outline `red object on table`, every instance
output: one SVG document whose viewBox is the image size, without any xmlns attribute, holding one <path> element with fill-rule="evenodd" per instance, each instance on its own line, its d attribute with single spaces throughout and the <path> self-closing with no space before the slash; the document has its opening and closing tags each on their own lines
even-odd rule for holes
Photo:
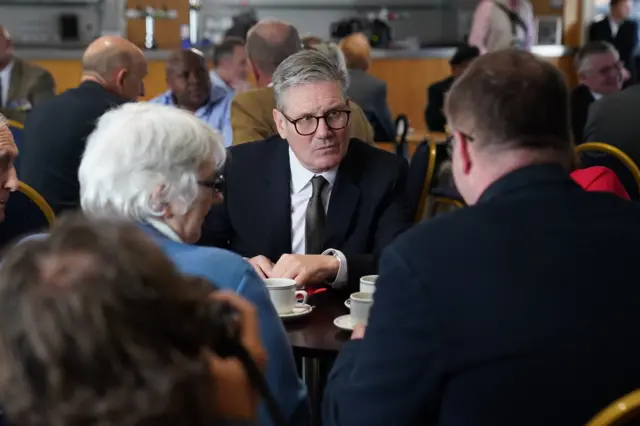
<svg viewBox="0 0 640 426">
<path fill-rule="evenodd" d="M 583 188 L 588 191 L 601 192 L 608 192 L 616 195 L 624 199 L 629 200 L 630 198 L 621 182 L 615 173 L 609 168 L 601 166 L 595 166 L 582 169 L 578 169 L 571 173 L 571 178 Z"/>
</svg>

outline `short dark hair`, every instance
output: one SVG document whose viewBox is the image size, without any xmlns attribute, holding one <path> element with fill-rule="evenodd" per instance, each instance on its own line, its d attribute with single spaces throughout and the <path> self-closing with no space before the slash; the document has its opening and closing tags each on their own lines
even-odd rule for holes
<svg viewBox="0 0 640 426">
<path fill-rule="evenodd" d="M 495 150 L 505 150 L 518 148 L 541 149 L 552 149 L 566 155 L 572 150 L 569 121 L 568 90 L 562 75 L 552 64 L 529 53 L 518 49 L 507 49 L 486 54 L 473 61 L 462 76 L 456 80 L 446 98 L 445 110 L 451 129 L 465 133 L 476 140 L 480 147 Z"/>
<path fill-rule="evenodd" d="M 214 47 L 213 55 L 212 58 L 214 66 L 218 66 L 222 59 L 233 56 L 236 47 L 244 47 L 245 45 L 244 40 L 238 37 L 227 37 L 220 43 Z"/>
<path fill-rule="evenodd" d="M 76 216 L 62 219 L 48 236 L 23 242 L 10 249 L 4 258 L 0 275 L 0 397 L 5 414 L 12 424 L 31 426 L 47 424 L 71 426 L 103 424 L 117 426 L 122 424 L 200 426 L 215 425 L 215 413 L 211 407 L 214 388 L 206 342 L 200 336 L 204 323 L 197 315 L 199 305 L 206 302 L 212 287 L 202 280 L 182 277 L 158 247 L 137 227 L 121 222 L 90 220 Z"/>
<path fill-rule="evenodd" d="M 614 46 L 610 43 L 605 41 L 593 41 L 586 44 L 577 51 L 574 56 L 574 61 L 575 69 L 578 73 L 582 69 L 586 60 L 591 56 L 604 54 L 609 53 L 619 56 L 618 52 Z"/>
<path fill-rule="evenodd" d="M 449 62 L 451 66 L 455 66 L 464 64 L 471 61 L 476 58 L 480 56 L 480 52 L 479 48 L 475 46 L 464 45 L 458 47 Z"/>
<path fill-rule="evenodd" d="M 247 54 L 252 64 L 265 73 L 272 74 L 279 65 L 287 58 L 302 49 L 302 44 L 297 30 L 294 26 L 289 25 L 286 33 L 282 39 L 278 40 L 271 40 L 267 37 L 263 37 L 257 29 L 257 26 L 250 30 L 247 37 Z M 268 21 L 262 21 L 256 25 L 260 25 Z"/>
</svg>

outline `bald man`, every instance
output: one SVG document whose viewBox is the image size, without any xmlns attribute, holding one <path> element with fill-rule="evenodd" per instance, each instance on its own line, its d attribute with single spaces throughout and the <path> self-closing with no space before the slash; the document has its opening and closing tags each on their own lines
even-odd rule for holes
<svg viewBox="0 0 640 426">
<path fill-rule="evenodd" d="M 97 39 L 86 50 L 82 59 L 83 73 L 81 84 L 34 108 L 26 122 L 20 164 L 21 179 L 41 193 L 56 213 L 79 208 L 79 185 L 77 176 L 79 164 L 88 135 L 93 131 L 96 122 L 104 112 L 127 102 L 134 101 L 144 93 L 143 80 L 147 73 L 147 63 L 141 50 L 125 39 L 110 36 Z"/>
<path fill-rule="evenodd" d="M 185 49 L 173 53 L 167 62 L 166 73 L 166 80 L 169 90 L 157 97 L 150 102 L 179 107 L 191 112 L 223 135 L 226 147 L 231 145 L 231 134 L 230 111 L 228 107 L 229 99 L 226 103 L 224 100 L 226 96 L 234 97 L 220 86 L 213 86 L 209 76 L 206 60 L 200 51 L 193 49 Z"/>
<path fill-rule="evenodd" d="M 8 118 L 24 124 L 27 115 L 32 108 L 44 100 L 53 97 L 55 92 L 55 82 L 50 73 L 37 65 L 30 64 L 14 56 L 13 44 L 10 33 L 0 24 L 0 112 Z"/>
<path fill-rule="evenodd" d="M 274 71 L 282 61 L 303 48 L 297 29 L 286 22 L 275 20 L 262 20 L 248 32 L 246 47 L 251 71 L 259 88 L 238 94 L 233 99 L 231 107 L 231 121 L 234 145 L 254 141 L 262 140 L 278 134 L 273 117 L 273 111 L 276 107 L 273 89 L 271 87 L 271 79 Z M 353 102 L 350 104 L 352 111 L 350 122 L 350 136 L 373 144 L 373 130 L 359 106 Z"/>
</svg>

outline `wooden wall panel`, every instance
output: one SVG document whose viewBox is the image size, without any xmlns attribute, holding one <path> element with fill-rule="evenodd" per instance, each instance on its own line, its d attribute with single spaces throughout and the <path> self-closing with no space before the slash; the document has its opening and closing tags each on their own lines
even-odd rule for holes
<svg viewBox="0 0 640 426">
<path fill-rule="evenodd" d="M 371 74 L 387 82 L 387 99 L 394 118 L 401 114 L 407 114 L 411 127 L 421 131 L 426 130 L 426 124 L 424 120 L 424 111 L 427 99 L 427 90 L 428 86 L 449 76 L 450 70 L 448 58 L 430 58 L 426 59 L 378 59 L 374 60 L 370 70 Z"/>
<path fill-rule="evenodd" d="M 539 15 L 546 16 L 563 16 L 563 8 L 551 7 L 551 0 L 531 0 L 532 6 L 533 7 L 534 15 L 539 16 Z"/>
<path fill-rule="evenodd" d="M 127 8 L 135 8 L 139 6 L 145 7 L 150 5 L 157 8 L 166 7 L 171 10 L 176 10 L 178 14 L 178 18 L 174 20 L 156 20 L 155 27 L 155 36 L 158 49 L 167 49 L 172 50 L 180 48 L 180 26 L 189 23 L 189 9 L 188 0 L 127 0 Z M 145 31 L 145 23 L 143 19 L 134 19 L 127 22 L 127 38 L 140 47 L 144 47 Z"/>
</svg>

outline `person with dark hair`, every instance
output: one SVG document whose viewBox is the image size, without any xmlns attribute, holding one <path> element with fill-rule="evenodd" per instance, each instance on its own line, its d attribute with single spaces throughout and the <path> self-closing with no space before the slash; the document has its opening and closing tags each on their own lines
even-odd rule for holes
<svg viewBox="0 0 640 426">
<path fill-rule="evenodd" d="M 219 87 L 232 94 L 249 90 L 251 86 L 247 80 L 248 72 L 248 64 L 245 43 L 242 39 L 235 37 L 228 37 L 219 44 L 214 47 L 213 58 L 213 68 L 209 74 L 214 87 Z"/>
<path fill-rule="evenodd" d="M 472 61 L 480 55 L 478 47 L 465 45 L 457 48 L 449 62 L 451 69 L 452 75 L 444 80 L 435 83 L 429 86 L 427 90 L 427 106 L 425 109 L 425 121 L 428 128 L 434 132 L 444 132 L 446 125 L 446 119 L 444 115 L 444 101 L 446 93 L 448 92 L 456 78 L 459 77 Z"/>
<path fill-rule="evenodd" d="M 640 238 L 639 206 L 610 193 L 585 191 L 568 176 L 574 158 L 569 126 L 568 91 L 563 76 L 552 63 L 523 50 L 508 49 L 479 56 L 452 86 L 444 106 L 453 137 L 452 168 L 456 185 L 468 206 L 423 223 L 398 236 L 383 254 L 368 325 L 356 325 L 351 340 L 342 347 L 329 376 L 323 403 L 323 425 L 407 426 L 411 425 L 538 426 L 542 424 L 573 425 L 586 424 L 593 415 L 627 392 L 640 386 L 640 340 L 627 338 L 636 333 L 640 318 L 640 288 L 635 281 L 637 254 L 628 248 Z"/>
<path fill-rule="evenodd" d="M 274 93 L 271 82 L 274 71 L 285 59 L 302 49 L 302 45 L 298 32 L 295 27 L 286 22 L 277 20 L 262 20 L 249 31 L 246 46 L 251 70 L 255 79 L 257 89 L 238 94 L 234 97 L 230 107 L 231 111 L 231 122 L 233 137 L 233 145 L 262 140 L 277 135 L 278 132 L 273 118 L 273 114 L 276 107 Z M 352 103 L 353 112 L 350 123 L 350 136 L 369 142 L 373 142 L 373 130 L 362 110 L 356 104 Z"/>
<path fill-rule="evenodd" d="M 47 236 L 20 242 L 5 254 L 0 272 L 0 367 L 0 398 L 6 423 L 27 426 L 56 425 L 60 426 L 143 425 L 210 426 L 232 424 L 256 424 L 259 397 L 240 362 L 236 357 L 222 358 L 217 354 L 230 348 L 214 345 L 223 321 L 222 304 L 230 305 L 238 312 L 239 340 L 259 368 L 264 370 L 266 355 L 259 336 L 256 310 L 249 302 L 230 292 L 212 292 L 212 284 L 201 278 L 181 276 L 162 251 L 138 228 L 120 221 L 90 220 L 72 215 L 60 220 Z"/>
<path fill-rule="evenodd" d="M 574 58 L 575 67 L 581 84 L 570 93 L 570 104 L 573 136 L 575 144 L 583 143 L 583 133 L 591 104 L 604 96 L 621 91 L 625 75 L 624 64 L 620 61 L 618 52 L 613 45 L 604 41 L 594 41 L 587 44 L 578 51 Z"/>
<path fill-rule="evenodd" d="M 209 76 L 206 61 L 202 52 L 195 49 L 185 49 L 174 52 L 168 59 L 166 66 L 166 79 L 168 90 L 149 102 L 173 106 L 190 111 L 222 135 L 226 146 L 231 145 L 231 129 L 228 103 L 225 98 L 233 96 L 224 88 L 213 85 Z"/>
<path fill-rule="evenodd" d="M 617 50 L 621 59 L 624 63 L 625 68 L 630 72 L 630 77 L 626 84 L 632 84 L 636 82 L 635 50 L 638 43 L 638 25 L 636 21 L 630 18 L 633 6 L 632 0 L 610 0 L 610 12 L 607 16 L 600 20 L 592 23 L 589 27 L 588 36 L 588 41 L 605 41 L 611 43 Z"/>
</svg>

